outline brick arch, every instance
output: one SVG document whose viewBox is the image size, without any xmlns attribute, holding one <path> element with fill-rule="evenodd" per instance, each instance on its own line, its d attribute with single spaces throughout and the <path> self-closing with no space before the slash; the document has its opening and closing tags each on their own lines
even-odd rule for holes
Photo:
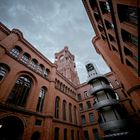
<svg viewBox="0 0 140 140">
<path fill-rule="evenodd" d="M 27 127 L 27 123 L 26 119 L 22 116 L 14 113 L 15 114 L 11 113 L 7 113 L 7 114 L 0 115 L 0 119 L 2 119 L 8 117 L 16 117 L 22 121 L 25 129 Z"/>
<path fill-rule="evenodd" d="M 22 138 L 25 134 L 25 132 L 26 134 L 25 129 L 26 131 L 24 121 L 21 116 L 20 118 L 18 115 L 12 114 L 6 114 L 4 117 L 4 115 L 0 117 L 0 123 L 2 127 L 1 126 L 1 130 L 0 137 L 3 139 L 16 139 L 14 140 L 22 139 Z"/>
<path fill-rule="evenodd" d="M 31 78 L 31 79 L 33 83 L 31 84 L 36 85 L 37 83 L 37 78 L 34 76 L 35 75 L 28 71 L 19 71 L 16 75 L 16 80 L 19 76 L 24 75 L 26 75 Z"/>
</svg>

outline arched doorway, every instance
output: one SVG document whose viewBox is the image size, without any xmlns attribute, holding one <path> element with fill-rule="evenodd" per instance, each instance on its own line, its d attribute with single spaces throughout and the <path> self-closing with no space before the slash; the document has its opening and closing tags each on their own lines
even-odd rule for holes
<svg viewBox="0 0 140 140">
<path fill-rule="evenodd" d="M 0 120 L 0 140 L 22 140 L 22 136 L 24 131 L 24 127 L 23 123 L 18 117 L 14 116 L 9 116 L 5 117 L 1 119 Z"/>
<path fill-rule="evenodd" d="M 31 139 L 32 140 L 40 140 L 40 133 L 37 131 L 33 133 Z"/>
</svg>

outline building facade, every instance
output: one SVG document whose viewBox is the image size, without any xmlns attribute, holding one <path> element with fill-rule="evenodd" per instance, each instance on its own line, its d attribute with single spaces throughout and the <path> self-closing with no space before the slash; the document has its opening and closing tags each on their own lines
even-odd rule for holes
<svg viewBox="0 0 140 140">
<path fill-rule="evenodd" d="M 93 45 L 98 53 L 102 56 L 112 71 L 118 78 L 120 82 L 122 89 L 121 87 L 122 94 L 119 96 L 123 98 L 121 100 L 129 113 L 129 114 L 140 126 L 140 77 L 139 79 L 140 73 L 140 63 L 139 56 L 140 58 L 139 49 L 139 37 L 138 39 L 139 29 L 138 22 L 140 18 L 140 4 L 138 0 L 101 0 L 82 0 L 91 23 L 96 35 L 92 40 Z"/>
<path fill-rule="evenodd" d="M 90 95 L 90 86 L 86 83 L 79 84 L 79 81 L 74 60 L 74 56 L 69 52 L 68 47 L 66 47 L 61 51 L 55 54 L 56 59 L 55 63 L 52 63 L 30 44 L 23 36 L 22 32 L 17 29 L 10 30 L 4 25 L 0 22 L 0 138 L 8 140 L 14 139 L 15 140 L 84 140 L 98 140 L 104 137 L 104 131 L 100 127 L 98 122 L 99 116 L 98 111 L 94 108 L 95 101 L 95 97 Z M 123 106 L 127 108 L 127 112 L 133 115 L 134 109 L 136 113 L 135 107 L 123 90 L 120 80 L 113 72 L 106 74 L 110 84 L 118 95 Z M 69 64 L 64 67 L 63 63 Z"/>
</svg>

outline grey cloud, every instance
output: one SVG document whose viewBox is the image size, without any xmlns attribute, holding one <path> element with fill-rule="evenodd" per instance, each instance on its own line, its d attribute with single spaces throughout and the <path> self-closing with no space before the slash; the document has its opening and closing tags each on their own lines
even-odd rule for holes
<svg viewBox="0 0 140 140">
<path fill-rule="evenodd" d="M 109 71 L 105 64 L 99 55 L 97 55 L 95 49 L 92 47 L 91 40 L 94 35 L 94 33 L 88 18 L 81 0 L 59 0 L 61 1 L 55 0 L 0 0 L 1 3 L 0 8 L 0 18 L 3 23 L 10 28 L 19 28 L 23 33 L 25 38 L 48 58 L 53 62 L 54 60 L 54 53 L 60 51 L 65 45 L 69 46 L 69 49 L 75 56 L 78 72 L 81 82 L 85 82 L 87 75 L 84 64 L 87 60 L 94 61 L 101 73 L 105 73 Z"/>
</svg>

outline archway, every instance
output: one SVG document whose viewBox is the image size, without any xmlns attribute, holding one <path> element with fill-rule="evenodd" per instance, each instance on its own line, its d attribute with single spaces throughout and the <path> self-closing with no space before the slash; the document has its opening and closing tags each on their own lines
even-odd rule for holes
<svg viewBox="0 0 140 140">
<path fill-rule="evenodd" d="M 32 140 L 40 140 L 40 133 L 37 131 L 33 133 L 31 139 Z"/>
<path fill-rule="evenodd" d="M 9 116 L 5 117 L 1 119 L 0 120 L 0 139 L 3 140 L 21 140 L 22 138 L 23 133 L 24 131 L 24 127 L 23 123 L 18 117 L 14 116 Z"/>
</svg>

